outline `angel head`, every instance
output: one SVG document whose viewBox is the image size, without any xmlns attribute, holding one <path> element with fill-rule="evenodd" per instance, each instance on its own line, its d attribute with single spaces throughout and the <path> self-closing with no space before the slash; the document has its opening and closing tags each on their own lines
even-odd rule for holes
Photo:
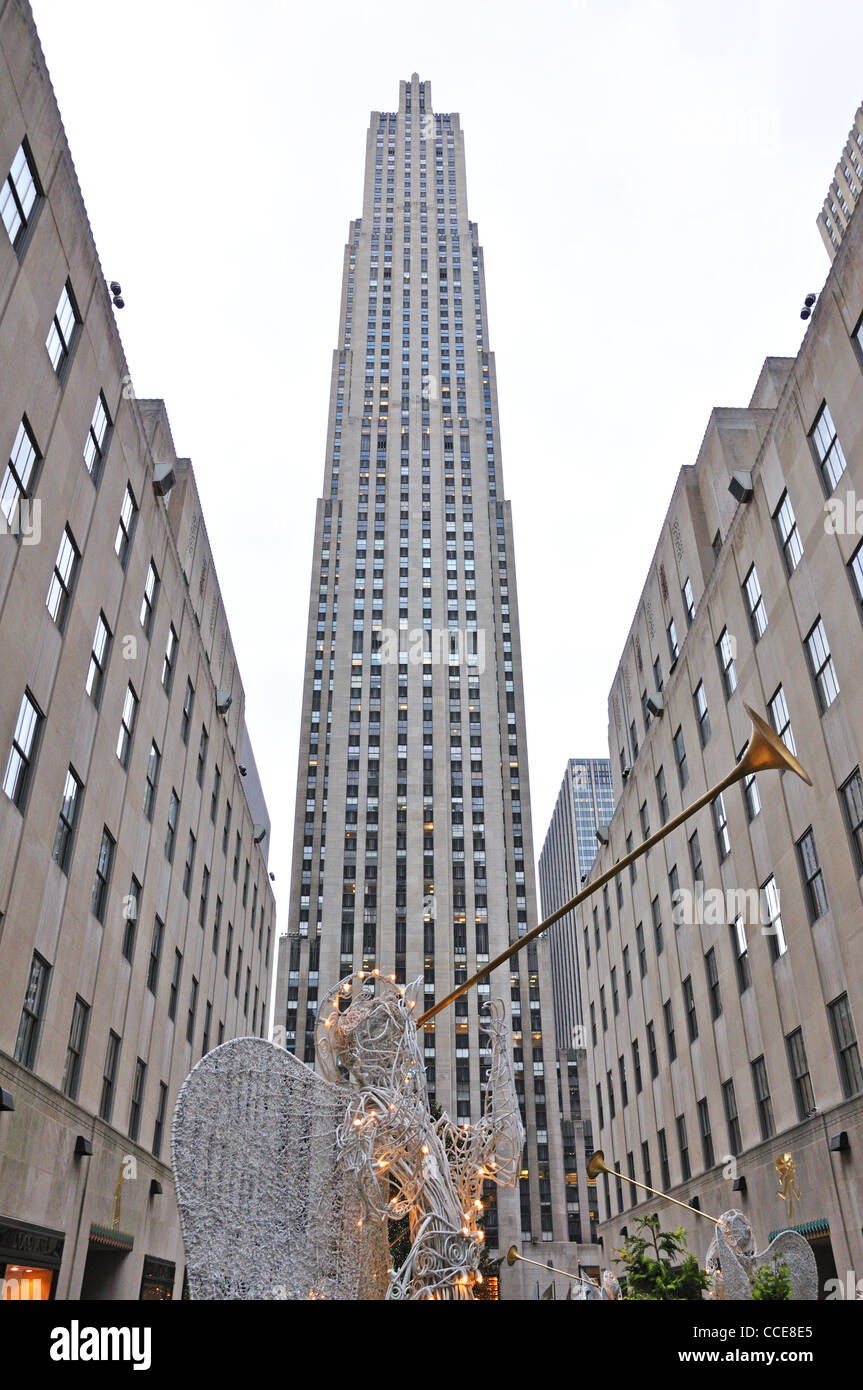
<svg viewBox="0 0 863 1390">
<path fill-rule="evenodd" d="M 318 1012 L 316 1052 L 322 1074 L 334 1083 L 348 1079 L 361 1088 L 386 1087 L 399 1065 L 416 1067 L 419 1054 L 413 1017 L 415 1011 L 417 982 L 410 986 L 397 984 L 394 977 L 384 977 L 378 972 L 359 971 L 345 978 L 324 997 Z"/>
</svg>

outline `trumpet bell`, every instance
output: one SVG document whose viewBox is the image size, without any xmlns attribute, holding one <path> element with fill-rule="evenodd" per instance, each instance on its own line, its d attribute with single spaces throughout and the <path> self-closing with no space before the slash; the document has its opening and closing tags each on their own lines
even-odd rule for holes
<svg viewBox="0 0 863 1390">
<path fill-rule="evenodd" d="M 587 1169 L 587 1175 L 589 1180 L 593 1180 L 601 1173 L 610 1171 L 607 1167 L 602 1150 L 597 1150 L 591 1156 L 588 1162 Z"/>
<path fill-rule="evenodd" d="M 518 1246 L 512 1245 L 507 1252 L 506 1259 L 507 1265 L 512 1266 L 519 1259 L 521 1258 L 517 1247 Z"/>
<path fill-rule="evenodd" d="M 745 776 L 755 772 L 767 770 L 792 771 L 808 785 L 812 785 L 811 779 L 801 764 L 775 732 L 752 708 L 744 703 L 744 708 L 752 723 L 752 733 L 741 763 L 738 768 L 738 776 Z"/>
</svg>

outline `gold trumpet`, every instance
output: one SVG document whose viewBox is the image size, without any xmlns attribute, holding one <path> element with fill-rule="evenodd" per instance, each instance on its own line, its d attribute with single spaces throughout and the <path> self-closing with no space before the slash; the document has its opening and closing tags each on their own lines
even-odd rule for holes
<svg viewBox="0 0 863 1390">
<path fill-rule="evenodd" d="M 601 1172 L 628 1182 L 633 1185 L 676 1205 L 718 1225 L 718 1219 L 690 1205 L 673 1198 L 661 1191 L 639 1181 L 610 1169 L 605 1162 L 603 1150 L 598 1150 L 593 1153 L 588 1161 L 587 1170 L 588 1179 L 595 1179 Z"/>
<path fill-rule="evenodd" d="M 620 873 L 632 862 L 646 853 L 691 816 L 714 800 L 727 788 L 743 778 L 760 771 L 773 770 L 793 772 L 811 787 L 812 781 L 800 763 L 765 720 L 744 704 L 752 725 L 750 739 L 742 759 L 729 774 L 635 849 L 590 883 L 570 900 L 537 925 L 419 1017 L 416 1024 L 419 1028 L 460 997 L 504 962 Z"/>
<path fill-rule="evenodd" d="M 546 1273 L 550 1272 L 561 1275 L 572 1281 L 587 1284 L 598 1287 L 595 1281 L 580 1275 L 576 1275 L 547 1264 L 522 1256 L 515 1245 L 512 1245 L 507 1252 L 506 1259 L 507 1265 L 512 1266 L 516 1261 L 535 1265 Z"/>
</svg>

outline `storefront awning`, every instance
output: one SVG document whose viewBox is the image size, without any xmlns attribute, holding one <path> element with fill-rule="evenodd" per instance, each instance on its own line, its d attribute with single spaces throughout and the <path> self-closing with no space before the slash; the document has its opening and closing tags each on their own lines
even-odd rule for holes
<svg viewBox="0 0 863 1390">
<path fill-rule="evenodd" d="M 808 1239 L 812 1239 L 820 1236 L 829 1234 L 829 1221 L 825 1218 L 820 1218 L 815 1220 L 771 1231 L 768 1236 L 768 1241 L 772 1241 L 778 1235 L 787 1230 L 801 1235 Z"/>
<path fill-rule="evenodd" d="M 89 1244 L 92 1247 L 126 1253 L 133 1248 L 134 1240 L 134 1235 L 112 1227 L 103 1226 L 93 1222 L 90 1227 Z"/>
</svg>

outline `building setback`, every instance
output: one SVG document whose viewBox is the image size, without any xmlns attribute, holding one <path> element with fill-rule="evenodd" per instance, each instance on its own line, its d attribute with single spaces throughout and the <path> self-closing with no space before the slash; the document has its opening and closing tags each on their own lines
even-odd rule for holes
<svg viewBox="0 0 863 1390">
<path fill-rule="evenodd" d="M 268 819 L 245 723 L 245 699 L 191 465 L 176 456 L 163 402 L 136 398 L 30 9 L 18 0 L 0 1 L 0 495 L 0 1020 L 0 1272 L 6 1297 L 126 1299 L 180 1296 L 185 1264 L 169 1165 L 171 1116 L 179 1086 L 203 1053 L 233 1035 L 264 1034 L 276 943 L 274 903 L 267 872 Z"/>
<path fill-rule="evenodd" d="M 863 186 L 863 104 L 855 112 L 854 124 L 849 132 L 841 158 L 835 169 L 833 179 L 817 219 L 818 228 L 830 258 L 834 259 L 860 196 L 860 191 Z"/>
<path fill-rule="evenodd" d="M 863 1083 L 858 1039 L 863 1020 L 863 640 L 863 523 L 857 499 L 863 494 L 863 224 L 849 224 L 796 359 L 767 358 L 748 408 L 713 410 L 696 462 L 679 476 L 609 698 L 609 741 L 617 809 L 592 875 L 605 870 L 733 769 L 750 736 L 744 701 L 767 717 L 813 778 L 811 789 L 793 774 L 764 773 L 734 786 L 619 876 L 607 915 L 590 900 L 578 910 L 579 965 L 586 984 L 594 1129 L 608 1165 L 715 1215 L 736 1206 L 749 1216 L 761 1248 L 777 1229 L 799 1226 L 814 1243 L 822 1279 L 861 1266 Z M 665 1226 L 686 1225 L 691 1248 L 704 1257 L 712 1226 L 608 1176 L 601 1182 L 604 1249 L 610 1254 L 636 1216 L 658 1208 Z M 786 1153 L 794 1162 L 793 1206 L 781 1194 L 777 1162 Z"/>
<path fill-rule="evenodd" d="M 276 1011 L 290 1049 L 313 1061 L 315 1012 L 320 994 L 355 969 L 378 969 L 405 982 L 422 975 L 428 1007 L 537 921 L 521 662 L 510 507 L 504 497 L 494 355 L 490 352 L 482 254 L 475 225 L 468 218 L 463 137 L 457 115 L 433 112 L 429 82 L 402 81 L 398 111 L 373 114 L 367 139 L 363 216 L 352 224 L 344 261 L 338 349 L 334 352 L 323 495 L 318 503 L 307 644 L 288 937 L 281 947 Z M 566 1235 L 560 1137 L 546 1083 L 554 1058 L 547 942 L 540 942 L 424 1030 L 430 1095 L 455 1119 L 476 1123 L 489 1059 L 478 1011 L 486 998 L 503 994 L 513 1033 L 516 1078 L 528 1135 L 520 1191 L 488 1189 L 487 1247 L 538 1243 L 549 1260 Z M 503 1296 L 521 1296 L 535 1284 L 503 1266 Z"/>
</svg>

